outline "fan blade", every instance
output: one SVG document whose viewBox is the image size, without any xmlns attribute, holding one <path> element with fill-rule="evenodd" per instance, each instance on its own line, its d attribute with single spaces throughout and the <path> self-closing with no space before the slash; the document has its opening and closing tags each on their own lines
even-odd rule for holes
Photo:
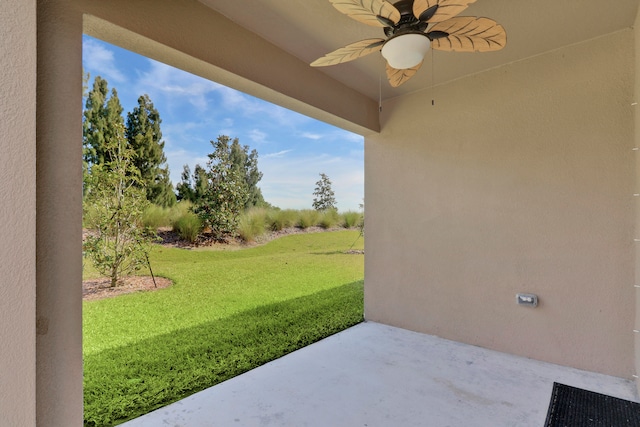
<svg viewBox="0 0 640 427">
<path fill-rule="evenodd" d="M 390 3 L 384 0 L 330 0 L 334 7 L 348 16 L 362 23 L 373 26 L 380 27 L 384 27 L 389 26 L 376 18 L 379 16 L 394 23 L 397 23 L 402 18 L 397 8 Z"/>
<path fill-rule="evenodd" d="M 388 64 L 386 66 L 386 71 L 389 82 L 392 87 L 397 87 L 399 86 L 414 76 L 421 66 L 423 62 L 411 68 L 407 69 L 396 69 L 392 67 Z"/>
<path fill-rule="evenodd" d="M 496 51 L 505 47 L 507 41 L 507 37 L 504 28 L 493 20 L 488 18 L 466 17 L 456 17 L 451 19 L 437 24 L 432 27 L 430 31 L 447 33 L 449 37 L 440 37 L 432 40 L 431 48 L 444 51 L 471 52 L 483 52 Z"/>
<path fill-rule="evenodd" d="M 311 63 L 310 65 L 315 67 L 328 66 L 351 61 L 379 50 L 384 43 L 385 39 L 366 39 L 361 41 L 353 43 L 327 54 Z"/>
<path fill-rule="evenodd" d="M 452 18 L 456 16 L 467 8 L 469 4 L 473 3 L 477 0 L 415 0 L 413 6 L 413 11 L 416 18 L 425 22 L 435 23 L 444 21 Z M 431 8 L 435 8 L 435 11 Z"/>
</svg>

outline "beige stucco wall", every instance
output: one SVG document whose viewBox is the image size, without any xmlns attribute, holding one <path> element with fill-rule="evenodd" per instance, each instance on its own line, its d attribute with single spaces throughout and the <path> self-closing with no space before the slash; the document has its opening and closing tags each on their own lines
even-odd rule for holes
<svg viewBox="0 0 640 427">
<path fill-rule="evenodd" d="M 635 89 L 633 106 L 635 129 L 634 152 L 635 174 L 635 187 L 634 194 L 640 194 L 640 72 L 640 54 L 637 53 L 640 46 L 640 14 L 640 9 L 635 22 L 635 45 L 634 52 L 636 73 L 635 74 Z M 634 331 L 640 331 L 640 226 L 640 196 L 634 197 L 635 219 L 634 241 L 635 253 L 635 283 L 634 281 L 636 306 L 635 325 Z M 637 373 L 640 372 L 640 332 L 635 332 L 635 361 L 636 385 L 640 394 L 640 380 Z"/>
<path fill-rule="evenodd" d="M 381 134 L 366 138 L 367 258 L 365 262 L 365 316 L 370 319 L 514 354 L 629 378 L 634 374 L 633 352 L 634 302 L 633 217 L 634 168 L 632 149 L 634 131 L 632 107 L 634 76 L 633 31 L 627 30 L 436 87 L 434 108 L 430 90 L 387 102 L 383 106 Z M 535 309 L 515 305 L 517 292 L 537 293 L 541 304 Z"/>
<path fill-rule="evenodd" d="M 3 35 L 0 39 L 0 126 L 0 340 L 0 424 L 10 426 L 35 426 L 36 357 L 35 336 L 35 244 L 35 207 L 36 201 L 35 178 L 36 125 L 35 119 L 36 45 L 36 0 L 6 0 L 0 13 L 0 27 Z"/>
<path fill-rule="evenodd" d="M 36 185 L 37 203 L 36 224 L 37 242 L 36 299 L 37 363 L 37 425 L 42 426 L 82 426 L 82 294 L 81 285 L 82 269 L 81 248 L 82 210 L 81 206 L 82 186 L 82 63 L 82 15 L 70 9 L 56 8 L 54 2 L 38 2 L 38 21 L 37 41 L 38 45 Z"/>
</svg>

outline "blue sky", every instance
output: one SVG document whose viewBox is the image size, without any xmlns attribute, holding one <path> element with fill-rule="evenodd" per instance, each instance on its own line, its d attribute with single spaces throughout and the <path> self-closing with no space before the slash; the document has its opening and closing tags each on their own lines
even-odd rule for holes
<svg viewBox="0 0 640 427">
<path fill-rule="evenodd" d="M 193 172 L 196 163 L 205 167 L 208 153 L 212 152 L 210 141 L 221 135 L 239 138 L 240 143 L 258 151 L 258 168 L 264 174 L 259 184 L 266 201 L 281 208 L 306 209 L 311 208 L 314 188 L 320 173 L 326 173 L 331 180 L 339 211 L 358 210 L 364 196 L 364 137 L 354 134 L 210 81 L 85 35 L 83 41 L 83 70 L 91 74 L 90 87 L 94 77 L 99 75 L 108 81 L 110 89 L 116 87 L 125 114 L 135 108 L 139 95 L 148 94 L 160 114 L 166 155 L 174 187 L 179 181 L 184 164 L 188 164 Z"/>
</svg>

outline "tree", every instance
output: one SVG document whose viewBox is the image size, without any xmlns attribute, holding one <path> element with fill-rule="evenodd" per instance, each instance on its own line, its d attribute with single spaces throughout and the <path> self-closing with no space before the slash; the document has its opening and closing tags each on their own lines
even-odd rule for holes
<svg viewBox="0 0 640 427">
<path fill-rule="evenodd" d="M 149 203 L 146 198 L 145 189 L 141 184 L 138 171 L 133 164 L 134 151 L 126 145 L 123 126 L 119 125 L 113 128 L 120 133 L 113 134 L 113 139 L 106 140 L 103 148 L 107 162 L 94 164 L 89 173 L 86 192 L 83 202 L 86 220 L 91 224 L 92 232 L 83 245 L 83 249 L 99 272 L 110 277 L 112 287 L 117 286 L 123 277 L 136 271 L 148 262 L 148 254 L 153 234 L 142 227 L 142 213 Z"/>
<path fill-rule="evenodd" d="M 234 168 L 243 176 L 248 196 L 245 205 L 245 209 L 255 206 L 263 206 L 266 204 L 260 189 L 257 185 L 263 175 L 258 169 L 258 153 L 254 148 L 249 154 L 249 145 L 241 146 L 238 138 L 234 138 L 230 146 L 230 157 Z M 229 137 L 223 136 L 223 138 L 229 139 Z"/>
<path fill-rule="evenodd" d="M 240 144 L 239 139 L 221 135 L 215 143 L 212 141 L 220 152 L 217 156 L 227 158 L 231 164 L 231 168 L 241 177 L 241 182 L 247 195 L 244 207 L 246 209 L 255 206 L 270 206 L 264 199 L 261 190 L 257 185 L 263 175 L 258 169 L 258 154 L 255 149 L 249 152 L 249 146 Z M 206 180 L 205 171 L 200 165 L 196 165 L 192 175 L 188 165 L 184 165 L 181 177 L 181 181 L 176 187 L 178 194 L 178 199 L 183 200 L 183 199 L 190 200 L 195 203 L 202 197 L 206 188 Z"/>
<path fill-rule="evenodd" d="M 110 98 L 107 81 L 97 76 L 94 81 L 92 90 L 88 93 L 85 105 L 83 124 L 83 159 L 86 165 L 87 173 L 94 165 L 112 161 L 109 157 L 109 151 L 106 147 L 114 142 L 123 126 L 122 108 L 115 88 L 111 90 Z"/>
<path fill-rule="evenodd" d="M 193 176 L 194 184 L 194 202 L 202 199 L 207 191 L 208 185 L 208 180 L 207 171 L 202 167 L 198 164 L 196 164 Z"/>
<path fill-rule="evenodd" d="M 239 220 L 239 216 L 244 209 L 248 194 L 244 179 L 238 168 L 234 167 L 230 154 L 229 137 L 219 136 L 216 141 L 210 141 L 215 151 L 208 155 L 209 159 L 206 172 L 206 189 L 202 197 L 197 201 L 194 211 L 200 218 L 204 226 L 209 228 L 216 239 L 223 239 L 228 236 L 235 236 Z"/>
<path fill-rule="evenodd" d="M 147 199 L 156 205 L 165 206 L 175 205 L 176 199 L 169 177 L 169 170 L 166 164 L 166 157 L 164 153 L 164 145 L 160 125 L 162 121 L 150 98 L 146 94 L 138 97 L 138 104 L 131 112 L 127 113 L 126 129 L 125 134 L 129 145 L 135 152 L 133 163 L 140 173 L 140 181 L 145 186 Z"/>
<path fill-rule="evenodd" d="M 181 174 L 181 181 L 176 185 L 177 197 L 179 201 L 185 200 L 189 201 L 194 202 L 194 190 L 192 187 L 192 178 L 190 169 L 188 164 L 183 165 L 183 170 Z"/>
<path fill-rule="evenodd" d="M 202 198 L 206 191 L 207 187 L 207 179 L 206 170 L 197 163 L 192 175 L 189 166 L 185 164 L 183 167 L 183 171 L 181 175 L 181 180 L 176 187 L 178 200 L 188 200 L 195 204 Z"/>
<path fill-rule="evenodd" d="M 321 172 L 320 175 L 321 179 L 316 182 L 316 187 L 313 193 L 314 197 L 312 205 L 314 209 L 319 211 L 332 209 L 336 211 L 336 202 L 333 191 L 331 187 L 331 182 L 327 175 Z"/>
</svg>

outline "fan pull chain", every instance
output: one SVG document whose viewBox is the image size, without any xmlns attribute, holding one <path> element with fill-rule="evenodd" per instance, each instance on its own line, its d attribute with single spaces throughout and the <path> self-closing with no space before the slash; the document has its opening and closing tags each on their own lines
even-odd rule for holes
<svg viewBox="0 0 640 427">
<path fill-rule="evenodd" d="M 431 69 L 432 67 L 431 74 L 431 82 L 432 102 L 432 106 L 435 106 L 435 100 L 434 89 L 435 91 L 434 84 L 434 76 L 435 72 L 434 61 L 434 50 L 432 47 L 431 52 Z"/>
<path fill-rule="evenodd" d="M 383 74 L 379 73 L 379 113 L 383 112 L 382 111 L 382 93 L 381 95 L 382 87 L 382 75 Z"/>
</svg>

